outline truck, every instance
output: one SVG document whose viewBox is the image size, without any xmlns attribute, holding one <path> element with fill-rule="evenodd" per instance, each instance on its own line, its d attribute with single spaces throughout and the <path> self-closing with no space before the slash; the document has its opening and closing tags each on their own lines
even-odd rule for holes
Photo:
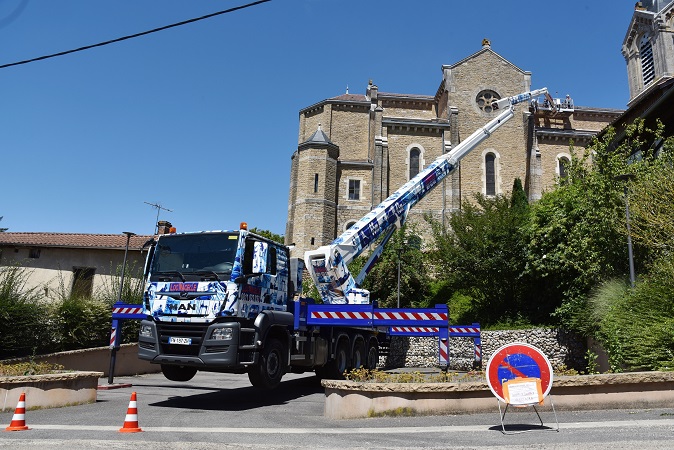
<svg viewBox="0 0 674 450">
<path fill-rule="evenodd" d="M 409 210 L 458 167 L 459 161 L 513 116 L 515 105 L 548 93 L 545 88 L 497 100 L 496 105 L 498 114 L 484 126 L 434 161 L 328 245 L 306 251 L 303 258 L 291 257 L 290 247 L 249 231 L 245 222 L 236 230 L 225 230 L 160 234 L 150 243 L 144 271 L 146 280 L 143 298 L 143 314 L 146 318 L 139 325 L 138 358 L 160 365 L 164 376 L 173 381 L 188 381 L 199 371 L 247 374 L 253 386 L 268 389 L 278 387 L 284 373 L 314 371 L 319 378 L 341 378 L 349 369 L 364 367 L 372 370 L 377 366 L 381 349 L 392 335 L 434 336 L 438 338 L 439 365 L 448 366 L 448 338 L 459 331 L 450 331 L 447 305 L 437 305 L 433 308 L 380 308 L 361 285 L 395 230 L 404 224 Z M 379 241 L 361 272 L 354 278 L 347 265 L 372 246 Z M 319 292 L 320 300 L 302 297 L 302 279 L 306 269 Z"/>
</svg>

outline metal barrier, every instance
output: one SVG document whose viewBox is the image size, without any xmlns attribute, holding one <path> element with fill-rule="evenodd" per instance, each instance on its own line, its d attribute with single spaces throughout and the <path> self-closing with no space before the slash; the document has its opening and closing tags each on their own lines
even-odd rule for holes
<svg viewBox="0 0 674 450">
<path fill-rule="evenodd" d="M 122 324 L 124 320 L 134 320 L 145 319 L 146 316 L 143 312 L 143 304 L 128 304 L 120 301 L 113 304 L 112 315 L 112 322 L 110 340 L 111 357 L 110 362 L 110 366 L 108 378 L 108 384 L 113 384 L 114 372 L 116 358 L 116 353 L 120 348 L 122 341 Z"/>
</svg>

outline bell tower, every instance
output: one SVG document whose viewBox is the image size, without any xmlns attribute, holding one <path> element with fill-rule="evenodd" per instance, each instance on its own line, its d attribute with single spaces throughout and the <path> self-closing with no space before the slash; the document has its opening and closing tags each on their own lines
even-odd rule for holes
<svg viewBox="0 0 674 450">
<path fill-rule="evenodd" d="M 674 76 L 674 42 L 671 37 L 674 30 L 674 1 L 654 0 L 636 2 L 635 10 L 622 46 L 622 53 L 626 61 L 630 94 L 629 106 L 663 81 Z"/>
</svg>

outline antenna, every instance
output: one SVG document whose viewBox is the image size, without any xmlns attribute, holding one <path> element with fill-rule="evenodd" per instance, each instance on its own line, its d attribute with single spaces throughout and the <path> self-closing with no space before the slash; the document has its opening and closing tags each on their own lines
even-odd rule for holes
<svg viewBox="0 0 674 450">
<path fill-rule="evenodd" d="M 173 212 L 172 210 L 164 207 L 159 203 L 155 203 L 143 202 L 157 209 L 157 214 L 155 222 L 155 234 L 157 234 L 158 230 L 158 223 L 159 215 L 161 210 L 164 210 L 168 212 Z"/>
</svg>

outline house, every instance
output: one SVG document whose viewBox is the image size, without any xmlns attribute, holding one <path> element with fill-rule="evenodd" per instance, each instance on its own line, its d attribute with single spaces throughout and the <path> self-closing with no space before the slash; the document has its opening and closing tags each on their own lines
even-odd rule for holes
<svg viewBox="0 0 674 450">
<path fill-rule="evenodd" d="M 120 274 L 126 252 L 127 258 L 127 272 L 141 277 L 147 253 L 145 244 L 154 237 L 149 235 L 101 234 L 30 232 L 1 232 L 0 237 L 0 268 L 10 266 L 18 265 L 30 271 L 25 288 L 30 289 L 39 289 L 46 299 L 54 299 L 64 295 L 78 295 L 89 296 L 112 286 L 113 278 Z M 172 225 L 168 222 L 160 221 L 158 225 L 160 235 L 168 231 Z"/>
</svg>

